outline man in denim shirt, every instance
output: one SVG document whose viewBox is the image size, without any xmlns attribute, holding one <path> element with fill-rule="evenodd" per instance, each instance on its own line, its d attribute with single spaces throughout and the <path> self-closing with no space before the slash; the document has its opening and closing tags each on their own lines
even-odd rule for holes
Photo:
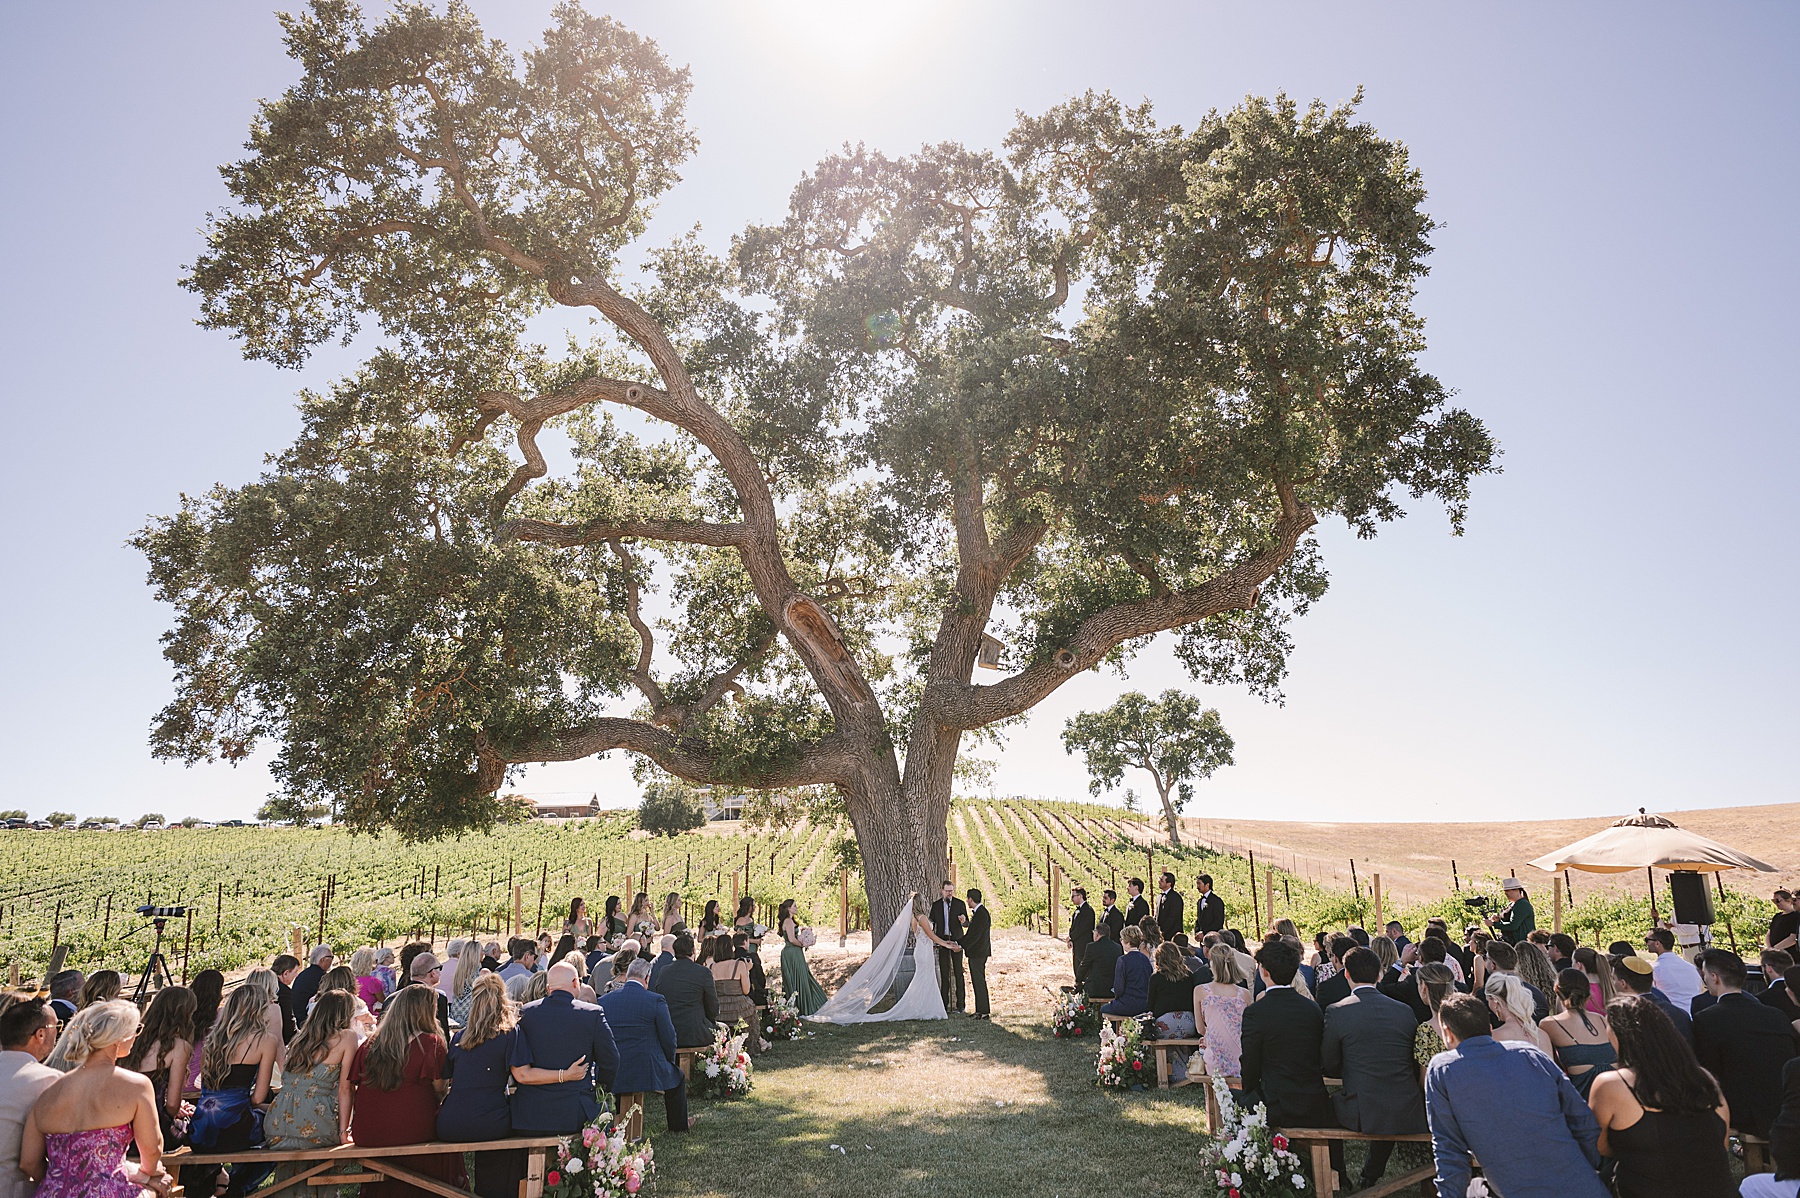
<svg viewBox="0 0 1800 1198">
<path fill-rule="evenodd" d="M 1437 1170 L 1438 1198 L 1466 1198 L 1471 1175 L 1471 1158 L 1478 1160 L 1494 1188 L 1506 1198 L 1610 1198 L 1598 1176 L 1598 1124 L 1592 1112 L 1550 1057 L 1531 1045 L 1492 1039 L 1488 1006 L 1473 995 L 1452 994 L 1439 1012 L 1447 1050 L 1431 1059 L 1426 1078 L 1426 1106 Z"/>
</svg>

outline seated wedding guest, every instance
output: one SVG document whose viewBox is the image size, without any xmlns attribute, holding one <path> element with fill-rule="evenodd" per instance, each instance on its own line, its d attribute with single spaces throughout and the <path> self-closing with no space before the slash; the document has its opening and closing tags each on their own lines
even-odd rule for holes
<svg viewBox="0 0 1800 1198">
<path fill-rule="evenodd" d="M 1661 1009 L 1686 1042 L 1693 1044 L 1693 1021 L 1687 1010 L 1677 1007 L 1660 991 L 1653 988 L 1653 964 L 1646 958 L 1629 952 L 1613 959 L 1610 967 L 1618 997 L 1641 995 Z"/>
<path fill-rule="evenodd" d="M 1283 938 L 1266 941 L 1257 952 L 1258 969 L 1265 986 L 1264 993 L 1243 1012 L 1241 1037 L 1243 1097 L 1247 1104 L 1265 1103 L 1270 1128 L 1333 1126 L 1336 1117 L 1324 1086 L 1321 1050 L 1325 1018 L 1318 1004 L 1296 992 L 1291 986 L 1299 964 L 1299 950 Z M 1331 1141 L 1331 1168 L 1344 1174 L 1342 1141 Z"/>
<path fill-rule="evenodd" d="M 1548 1037 L 1554 1057 L 1584 1099 L 1589 1097 L 1591 1087 L 1598 1074 L 1610 1068 L 1616 1057 L 1605 1013 L 1594 1008 L 1592 987 L 1582 969 L 1570 968 L 1559 973 L 1554 990 L 1561 1009 L 1542 1022 L 1541 1029 Z"/>
<path fill-rule="evenodd" d="M 1575 954 L 1577 947 L 1575 940 L 1568 934 L 1559 932 L 1550 935 L 1544 948 L 1557 970 L 1565 968 L 1575 967 Z"/>
<path fill-rule="evenodd" d="M 1675 935 L 1669 929 L 1658 927 L 1645 933 L 1644 948 L 1653 958 L 1654 988 L 1660 990 L 1676 1006 L 1691 1013 L 1693 1000 L 1706 992 L 1698 970 L 1677 951 Z"/>
<path fill-rule="evenodd" d="M 1239 967 L 1234 950 L 1228 944 L 1218 943 L 1208 949 L 1210 980 L 1197 985 L 1194 992 L 1195 1035 L 1204 1038 L 1202 1058 L 1209 1077 L 1240 1078 L 1241 1070 L 1243 1013 L 1249 1002 L 1248 980 Z"/>
<path fill-rule="evenodd" d="M 401 947 L 399 953 L 398 962 L 399 986 L 403 987 L 411 983 L 411 964 L 420 955 L 432 951 L 431 945 L 419 942 L 411 942 Z"/>
<path fill-rule="evenodd" d="M 600 996 L 609 993 L 623 985 L 631 962 L 638 959 L 635 951 L 628 948 L 617 951 L 608 960 L 610 978 L 600 992 Z"/>
<path fill-rule="evenodd" d="M 674 959 L 673 947 L 676 939 L 673 934 L 662 934 L 656 939 L 657 951 L 652 959 L 651 989 L 655 989 L 657 980 Z"/>
<path fill-rule="evenodd" d="M 327 993 L 345 993 L 351 997 L 359 1028 L 365 1035 L 373 1033 L 376 1021 L 369 1008 L 358 995 L 358 979 L 347 965 L 337 965 L 327 972 L 308 1009 L 308 1018 L 312 1007 L 316 1007 L 319 997 Z"/>
<path fill-rule="evenodd" d="M 200 1092 L 189 1127 L 189 1143 L 198 1152 L 234 1152 L 262 1146 L 264 1140 L 264 1112 L 270 1097 L 273 1076 L 283 1049 L 279 1036 L 270 1030 L 267 1015 L 269 996 L 260 988 L 245 983 L 227 998 L 202 1050 Z M 233 1165 L 228 1195 L 249 1194 L 269 1174 L 266 1165 Z M 192 1194 L 212 1193 L 213 1186 L 193 1187 L 187 1179 L 194 1170 L 183 1168 L 182 1183 Z M 218 1170 L 207 1166 L 197 1172 L 216 1177 Z"/>
<path fill-rule="evenodd" d="M 366 946 L 356 950 L 351 956 L 349 967 L 355 980 L 356 993 L 368 1010 L 378 1009 L 388 992 L 382 980 L 376 973 L 377 954 L 375 949 Z"/>
<path fill-rule="evenodd" d="M 755 1005 L 751 997 L 750 964 L 736 955 L 731 932 L 721 929 L 713 938 L 710 969 L 716 986 L 719 1022 L 729 1025 L 743 1022 L 747 1033 L 746 1043 L 752 1053 L 767 1051 L 772 1045 L 763 1039 Z"/>
<path fill-rule="evenodd" d="M 1619 1198 L 1657 1198 L 1669 1194 L 1688 1198 L 1735 1198 L 1727 1144 L 1728 1109 L 1715 1078 L 1702 1068 L 1666 1017 L 1651 1003 L 1636 995 L 1615 1000 L 1606 1011 L 1611 1038 L 1617 1044 L 1617 1069 L 1593 1079 L 1591 1105 L 1600 1128 L 1599 1151 L 1618 1162 L 1614 1182 Z"/>
<path fill-rule="evenodd" d="M 612 953 L 599 935 L 593 935 L 588 938 L 584 948 L 586 971 L 592 984 L 599 988 L 604 985 L 605 977 L 604 967 Z M 601 974 L 599 981 L 592 982 L 595 973 Z"/>
<path fill-rule="evenodd" d="M 140 1024 L 135 1005 L 115 1000 L 91 1004 L 71 1020 L 63 1035 L 75 1040 L 68 1053 L 75 1067 L 42 1090 L 26 1117 L 20 1139 L 19 1171 L 37 1182 L 36 1198 L 138 1198 L 146 1187 L 166 1195 L 170 1183 L 160 1164 L 163 1147 L 150 1079 L 119 1067 L 117 1061 L 129 1051 Z M 135 1143 L 138 1159 L 136 1166 L 125 1161 L 126 1148 Z"/>
<path fill-rule="evenodd" d="M 1800 1054 L 1800 1035 L 1780 1012 L 1743 993 L 1746 969 L 1739 955 L 1716 947 L 1700 954 L 1700 973 L 1708 994 L 1715 998 L 1714 1005 L 1697 1013 L 1693 1018 L 1694 1044 L 1699 1063 L 1717 1079 L 1729 1108 L 1732 1129 L 1765 1138 L 1782 1102 L 1781 1073 L 1786 1062 Z"/>
<path fill-rule="evenodd" d="M 291 987 L 301 968 L 300 960 L 291 955 L 284 954 L 276 956 L 269 967 L 271 971 L 277 978 L 277 1001 L 281 1014 L 283 1043 L 289 1043 L 297 1032 L 299 1013 L 294 1009 Z"/>
<path fill-rule="evenodd" d="M 160 1128 L 165 1146 L 174 1145 L 174 1122 L 182 1114 L 182 1087 L 193 1048 L 195 999 L 192 991 L 183 986 L 167 986 L 157 993 L 144 1014 L 142 1026 L 131 1049 L 121 1061 L 121 1067 L 149 1076 L 156 1097 Z"/>
<path fill-rule="evenodd" d="M 1123 949 L 1113 936 L 1110 924 L 1102 920 L 1096 923 L 1093 942 L 1084 954 L 1077 986 L 1091 998 L 1110 1000 L 1113 996 L 1113 980 Z"/>
<path fill-rule="evenodd" d="M 471 940 L 464 945 L 463 952 L 457 957 L 449 986 L 448 1016 L 452 1026 L 461 1027 L 466 1024 L 470 1007 L 473 1001 L 473 990 L 475 982 L 482 972 L 480 961 L 480 946 Z"/>
<path fill-rule="evenodd" d="M 1400 951 L 1391 938 L 1384 935 L 1373 938 L 1368 948 L 1376 955 L 1380 968 L 1377 985 L 1391 983 L 1400 980 L 1402 970 L 1399 960 Z"/>
<path fill-rule="evenodd" d="M 263 1124 L 266 1149 L 285 1151 L 334 1147 L 349 1140 L 352 1084 L 350 1070 L 361 1039 L 354 1026 L 357 997 L 348 991 L 327 991 L 317 996 L 302 1032 L 289 1044 L 281 1089 L 270 1105 Z M 275 1167 L 274 1182 L 282 1183 L 311 1166 L 283 1162 Z"/>
<path fill-rule="evenodd" d="M 1195 977 L 1197 984 L 1210 980 L 1210 969 L 1204 957 L 1198 953 L 1185 933 L 1177 933 L 1170 941 L 1179 949 L 1191 975 Z"/>
<path fill-rule="evenodd" d="M 1112 984 L 1113 999 L 1102 1007 L 1103 1014 L 1136 1015 L 1149 1011 L 1149 986 L 1154 967 L 1151 959 L 1144 950 L 1144 938 L 1142 929 L 1135 925 L 1127 925 L 1121 934 L 1122 954 L 1115 966 Z"/>
<path fill-rule="evenodd" d="M 1413 1059 L 1417 1022 L 1410 1007 L 1380 994 L 1375 985 L 1382 969 L 1377 953 L 1359 946 L 1345 955 L 1342 965 L 1351 987 L 1351 995 L 1325 1009 L 1320 1063 L 1325 1074 L 1343 1079 L 1341 1089 L 1331 1096 L 1338 1126 L 1374 1135 L 1417 1134 L 1427 1130 L 1422 1089 Z M 1386 1170 L 1395 1142 L 1371 1141 L 1361 1179 L 1361 1188 L 1376 1186 Z"/>
<path fill-rule="evenodd" d="M 499 975 L 506 984 L 510 995 L 516 1000 L 519 990 L 536 970 L 537 956 L 535 943 L 523 937 L 514 937 L 508 943 L 508 963 L 499 971 Z"/>
<path fill-rule="evenodd" d="M 351 1134 L 355 1143 L 369 1148 L 429 1143 L 435 1138 L 438 1107 L 448 1085 L 443 1072 L 447 1051 L 435 1010 L 442 995 L 427 983 L 402 986 L 389 1001 L 375 1035 L 360 1045 L 351 1060 L 350 1077 L 352 1088 Z M 463 1181 L 462 1158 L 453 1154 L 429 1154 L 405 1157 L 406 1168 L 450 1184 Z M 363 1198 L 395 1198 L 416 1192 L 402 1182 L 382 1181 L 363 1185 Z"/>
<path fill-rule="evenodd" d="M 385 995 L 391 996 L 399 987 L 400 979 L 397 963 L 397 954 L 393 948 L 384 946 L 377 949 L 374 975 L 382 983 Z"/>
<path fill-rule="evenodd" d="M 1549 1056 L 1523 1043 L 1502 1043 L 1493 1038 L 1488 1008 L 1480 998 L 1459 993 L 1449 995 L 1440 1006 L 1439 1021 L 1447 1048 L 1428 1065 L 1425 1086 L 1428 1123 L 1431 1130 L 1438 1198 L 1463 1198 L 1469 1192 L 1472 1160 L 1478 1160 L 1493 1190 L 1510 1198 L 1612 1198 L 1599 1176 L 1598 1125 L 1593 1114 Z"/>
<path fill-rule="evenodd" d="M 312 999 L 317 992 L 325 974 L 334 964 L 333 948 L 329 945 L 321 944 L 314 947 L 308 955 L 309 964 L 295 978 L 290 987 L 293 1010 L 297 1021 L 303 1022 Z"/>
<path fill-rule="evenodd" d="M 1551 1006 L 1549 996 L 1542 990 L 1519 976 L 1517 970 L 1518 956 L 1517 947 L 1496 938 L 1487 942 L 1478 961 L 1475 980 L 1484 986 L 1487 980 L 1502 974 L 1513 977 L 1521 983 L 1530 999 L 1531 1018 L 1534 1025 L 1550 1014 Z"/>
<path fill-rule="evenodd" d="M 1417 967 L 1414 972 L 1416 988 L 1421 1001 L 1428 1011 L 1427 1018 L 1418 1024 L 1414 1038 L 1414 1060 L 1422 1073 L 1436 1054 L 1446 1050 L 1438 1018 L 1443 1001 L 1451 994 L 1456 992 L 1454 976 L 1445 962 L 1428 962 Z"/>
<path fill-rule="evenodd" d="M 549 994 L 548 971 L 543 971 L 532 975 L 519 990 L 516 1004 L 522 1007 L 540 1001 Z"/>
<path fill-rule="evenodd" d="M 736 931 L 731 937 L 736 958 L 745 962 L 749 968 L 751 1001 L 759 1012 L 766 1009 L 769 1004 L 766 975 L 759 955 L 750 944 L 747 935 Z"/>
<path fill-rule="evenodd" d="M 1548 1037 L 1539 1027 L 1533 1011 L 1531 998 L 1522 980 L 1512 974 L 1494 974 L 1484 985 L 1483 994 L 1493 1015 L 1493 1038 L 1500 1041 L 1517 1041 L 1529 1044 L 1547 1053 L 1550 1049 Z"/>
<path fill-rule="evenodd" d="M 443 1039 L 447 1036 L 450 1022 L 448 1000 L 437 987 L 442 974 L 442 968 L 436 957 L 428 949 L 411 957 L 407 970 L 409 981 L 401 987 L 401 992 L 416 986 L 429 991 L 434 1001 L 441 1048 Z"/>
<path fill-rule="evenodd" d="M 61 1022 L 66 1024 L 79 1010 L 81 994 L 85 984 L 85 975 L 79 970 L 68 969 L 58 973 L 51 978 L 49 988 L 50 1006 Z"/>
<path fill-rule="evenodd" d="M 1172 942 L 1166 941 L 1157 947 L 1154 956 L 1154 970 L 1149 983 L 1149 1013 L 1155 1018 L 1158 1038 L 1192 1038 L 1196 1035 L 1195 990 L 1199 980 L 1190 970 L 1181 948 Z M 1187 1072 L 1187 1054 L 1172 1052 L 1170 1057 L 1171 1075 L 1174 1081 L 1184 1080 Z"/>
<path fill-rule="evenodd" d="M 1393 943 L 1397 956 L 1412 942 L 1405 936 L 1403 924 L 1398 920 L 1389 920 L 1384 927 L 1384 936 Z"/>
<path fill-rule="evenodd" d="M 439 959 L 444 971 L 435 987 L 449 999 L 454 997 L 451 987 L 458 960 L 465 946 L 476 947 L 462 938 L 452 938 L 447 941 L 445 954 Z"/>
<path fill-rule="evenodd" d="M 1603 1010 L 1617 994 L 1616 981 L 1610 958 L 1604 957 L 1592 946 L 1576 946 L 1570 954 L 1571 967 L 1583 970 L 1598 998 L 1596 1005 Z"/>
<path fill-rule="evenodd" d="M 1328 943 L 1328 952 L 1332 969 L 1329 977 L 1319 982 L 1314 994 L 1321 1007 L 1327 1007 L 1349 996 L 1351 984 L 1344 972 L 1343 961 L 1346 955 L 1357 947 L 1356 941 L 1346 934 L 1339 934 L 1331 937 Z"/>
<path fill-rule="evenodd" d="M 537 956 L 540 964 L 540 971 L 551 963 L 550 953 L 553 947 L 553 938 L 547 930 L 539 933 L 536 939 Z"/>
<path fill-rule="evenodd" d="M 1417 973 L 1421 965 L 1427 963 L 1442 964 L 1442 948 L 1427 938 L 1422 942 L 1411 944 L 1403 951 L 1397 964 L 1384 975 L 1384 980 L 1377 984 L 1377 990 L 1385 996 L 1406 1004 L 1413 1013 L 1416 1022 L 1422 1023 L 1428 1021 L 1433 1013 L 1421 993 Z M 1437 953 L 1438 960 L 1426 963 L 1421 956 L 1426 950 Z"/>
<path fill-rule="evenodd" d="M 216 969 L 206 969 L 195 975 L 190 986 L 195 998 L 194 1039 L 186 1076 L 181 1089 L 185 1092 L 199 1089 L 201 1062 L 207 1037 L 217 1020 L 223 1000 L 224 975 Z M 303 1015 L 303 1010 L 295 1008 L 296 1017 Z"/>
<path fill-rule="evenodd" d="M 1754 1174 L 1745 1177 L 1740 1188 L 1741 1198 L 1800 1198 L 1800 1057 L 1785 1064 L 1782 1075 L 1783 1099 L 1781 1109 L 1771 1126 L 1769 1134 L 1769 1152 L 1774 1164 L 1774 1172 Z"/>
<path fill-rule="evenodd" d="M 612 1087 L 617 1065 L 616 1046 L 602 1006 L 578 1002 L 574 995 L 576 980 L 572 968 L 558 963 L 546 971 L 547 996 L 521 1010 L 510 1061 L 512 1077 L 518 1084 L 512 1098 L 512 1123 L 517 1136 L 571 1135 L 599 1115 L 596 1087 Z"/>
<path fill-rule="evenodd" d="M 659 968 L 653 964 L 651 989 L 665 998 L 676 1032 L 678 1047 L 701 1047 L 713 1044 L 720 1011 L 716 982 L 711 972 L 693 961 L 695 945 L 691 936 L 684 933 L 674 939 L 671 960 Z"/>
<path fill-rule="evenodd" d="M 1538 945 L 1527 940 L 1515 946 L 1516 966 L 1515 971 L 1520 978 L 1551 1001 L 1551 1009 L 1555 1006 L 1552 996 L 1557 984 L 1557 971 L 1545 950 Z M 1539 1016 L 1539 1022 L 1551 1012 L 1546 1011 L 1545 1016 Z"/>
<path fill-rule="evenodd" d="M 35 1186 L 19 1168 L 20 1148 L 27 1114 L 42 1092 L 64 1075 L 42 1064 L 57 1041 L 58 1019 L 45 1000 L 33 997 L 20 999 L 8 994 L 10 1001 L 0 1013 L 0 1198 L 31 1198 Z"/>
<path fill-rule="evenodd" d="M 602 997 L 600 1004 L 617 1049 L 617 1067 L 611 1082 L 615 1110 L 623 1117 L 620 1099 L 625 1094 L 660 1092 L 663 1096 L 668 1130 L 681 1133 L 691 1127 L 686 1094 L 686 1083 L 678 1067 L 676 1033 L 665 999 L 647 988 L 651 965 L 645 960 L 633 960 L 629 967 L 626 985 Z"/>
<path fill-rule="evenodd" d="M 1791 1021 L 1800 1019 L 1800 996 L 1790 989 L 1784 977 L 1795 966 L 1794 958 L 1784 950 L 1765 950 L 1760 955 L 1761 969 L 1767 981 L 1766 987 L 1756 996 L 1759 1001 L 1780 1011 Z"/>
<path fill-rule="evenodd" d="M 122 986 L 122 977 L 118 972 L 110 969 L 102 969 L 96 971 L 86 979 L 81 989 L 79 1005 L 83 1009 L 96 1003 L 113 1001 L 119 997 Z"/>
<path fill-rule="evenodd" d="M 576 996 L 579 1001 L 593 1003 L 597 997 L 595 990 L 588 982 L 585 956 L 580 950 L 572 950 L 562 958 L 577 974 L 577 989 Z"/>
<path fill-rule="evenodd" d="M 482 956 L 480 962 L 480 968 L 498 975 L 501 970 L 501 963 L 499 959 L 502 947 L 498 941 L 490 940 L 483 945 Z"/>
<path fill-rule="evenodd" d="M 1440 921 L 1428 923 L 1420 941 L 1421 961 L 1429 962 L 1440 959 L 1431 955 L 1433 951 L 1427 943 L 1435 940 L 1441 948 L 1441 963 L 1451 969 L 1455 981 L 1460 984 L 1466 981 L 1468 973 L 1447 933 Z"/>
<path fill-rule="evenodd" d="M 493 973 L 480 973 L 472 986 L 467 1020 L 448 1047 L 445 1074 L 451 1086 L 437 1115 L 436 1139 L 452 1143 L 504 1140 L 514 1135 L 507 1090 L 511 1077 L 511 1058 L 515 1046 L 518 1010 L 506 992 L 505 984 Z M 474 1152 L 471 1185 L 478 1198 L 516 1198 L 526 1174 L 526 1153 L 521 1148 Z"/>
<path fill-rule="evenodd" d="M 573 936 L 564 935 L 547 956 L 546 960 L 550 962 L 565 961 L 569 955 L 577 950 L 577 943 Z"/>
<path fill-rule="evenodd" d="M 1318 987 L 1328 980 L 1336 973 L 1337 967 L 1329 947 L 1332 934 L 1326 930 L 1321 929 L 1315 933 L 1312 943 L 1313 947 L 1310 956 L 1305 963 L 1310 965 L 1314 977 L 1313 992 L 1317 993 Z"/>
</svg>

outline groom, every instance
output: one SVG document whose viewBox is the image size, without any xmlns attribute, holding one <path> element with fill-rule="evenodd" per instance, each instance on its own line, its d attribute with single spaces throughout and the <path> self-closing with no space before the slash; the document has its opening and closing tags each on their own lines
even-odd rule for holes
<svg viewBox="0 0 1800 1198">
<path fill-rule="evenodd" d="M 937 946 L 936 951 L 941 992 L 945 1009 L 965 1010 L 965 987 L 961 948 L 967 921 L 967 909 L 963 901 L 955 897 L 955 888 L 951 882 L 943 881 L 941 888 L 941 897 L 931 905 L 930 916 L 933 930 L 940 939 L 949 943 L 952 947 Z"/>
</svg>

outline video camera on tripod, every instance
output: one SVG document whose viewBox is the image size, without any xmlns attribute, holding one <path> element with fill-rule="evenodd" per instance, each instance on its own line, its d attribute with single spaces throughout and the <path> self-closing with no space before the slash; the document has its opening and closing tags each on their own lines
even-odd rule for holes
<svg viewBox="0 0 1800 1198">
<path fill-rule="evenodd" d="M 157 990 L 174 983 L 161 949 L 167 919 L 188 917 L 189 909 L 184 906 L 162 906 L 147 904 L 137 907 L 137 914 L 151 921 L 155 932 L 155 944 L 134 992 L 133 1000 L 141 1009 L 147 1000 L 153 987 Z"/>
<path fill-rule="evenodd" d="M 184 906 L 166 906 L 142 905 L 137 908 L 137 913 L 144 917 L 157 919 L 182 918 L 187 915 L 189 909 Z"/>
</svg>

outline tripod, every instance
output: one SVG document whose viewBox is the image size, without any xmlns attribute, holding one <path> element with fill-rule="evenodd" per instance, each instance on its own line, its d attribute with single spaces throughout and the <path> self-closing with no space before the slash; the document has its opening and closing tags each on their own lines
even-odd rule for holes
<svg viewBox="0 0 1800 1198">
<path fill-rule="evenodd" d="M 135 989 L 132 1001 L 142 1009 L 153 987 L 158 990 L 173 984 L 173 979 L 161 949 L 166 920 L 160 917 L 152 920 L 156 937 L 154 946 Z"/>
</svg>

